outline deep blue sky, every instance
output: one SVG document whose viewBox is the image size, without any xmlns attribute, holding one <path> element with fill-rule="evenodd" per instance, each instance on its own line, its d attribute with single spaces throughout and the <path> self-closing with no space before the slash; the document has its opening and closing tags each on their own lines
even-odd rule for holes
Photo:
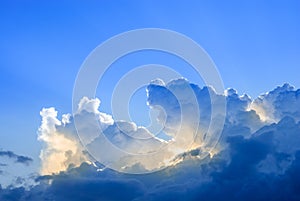
<svg viewBox="0 0 300 201">
<path fill-rule="evenodd" d="M 133 29 L 153 27 L 169 29 L 185 34 L 200 44 L 209 54 L 217 65 L 226 87 L 234 87 L 241 93 L 247 93 L 254 97 L 275 87 L 285 82 L 300 87 L 299 71 L 300 49 L 300 1 L 250 1 L 246 2 L 234 1 L 189 1 L 178 4 L 173 1 L 120 1 L 116 2 L 106 1 L 33 1 L 2 1 L 0 7 L 0 78 L 1 108 L 0 148 L 17 152 L 31 156 L 36 160 L 40 150 L 40 143 L 36 141 L 36 131 L 40 123 L 39 111 L 44 107 L 54 106 L 61 113 L 71 112 L 71 103 L 73 85 L 80 66 L 86 57 L 97 45 L 116 34 Z"/>
</svg>

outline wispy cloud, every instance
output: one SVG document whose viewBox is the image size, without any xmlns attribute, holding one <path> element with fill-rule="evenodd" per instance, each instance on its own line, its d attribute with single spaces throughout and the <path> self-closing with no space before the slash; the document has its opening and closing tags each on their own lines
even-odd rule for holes
<svg viewBox="0 0 300 201">
<path fill-rule="evenodd" d="M 34 160 L 31 158 L 26 156 L 18 155 L 11 151 L 0 151 L 0 157 L 7 157 L 14 160 L 17 163 L 26 164 L 24 165 L 28 165 Z M 6 165 L 4 164 L 0 164 L 0 166 Z"/>
</svg>

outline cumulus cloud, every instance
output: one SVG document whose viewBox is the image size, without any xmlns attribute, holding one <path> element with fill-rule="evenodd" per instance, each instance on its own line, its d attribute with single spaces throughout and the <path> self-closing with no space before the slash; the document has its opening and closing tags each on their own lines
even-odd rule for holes
<svg viewBox="0 0 300 201">
<path fill-rule="evenodd" d="M 39 139 L 46 143 L 41 155 L 43 162 L 42 173 L 50 175 L 37 177 L 36 182 L 40 183 L 29 190 L 22 188 L 0 188 L 0 200 L 115 200 L 173 200 L 263 200 L 300 200 L 300 112 L 299 91 L 286 84 L 277 88 L 254 100 L 246 95 L 239 95 L 235 89 L 228 89 L 222 94 L 217 94 L 212 87 L 200 87 L 190 83 L 184 79 L 164 83 L 160 81 L 153 81 L 147 88 L 149 107 L 158 107 L 162 113 L 158 116 L 158 122 L 165 123 L 164 132 L 172 139 L 184 143 L 184 137 L 191 137 L 190 133 L 183 135 L 183 139 L 177 138 L 175 134 L 178 130 L 178 123 L 183 124 L 183 129 L 178 131 L 190 132 L 189 128 L 198 122 L 196 144 L 186 149 L 177 145 L 167 149 L 155 157 L 150 154 L 153 147 L 157 148 L 162 144 L 167 144 L 168 140 L 159 139 L 145 128 L 137 126 L 134 122 L 116 121 L 109 115 L 99 111 L 100 100 L 96 99 L 83 98 L 79 103 L 77 112 L 73 115 L 64 114 L 60 121 L 54 108 L 45 109 L 41 110 L 42 122 L 39 132 Z M 108 168 L 103 168 L 91 155 L 87 154 L 75 134 L 78 130 L 86 132 L 82 141 L 91 147 L 100 145 L 107 146 L 103 140 L 107 140 L 118 148 L 129 153 L 147 154 L 149 158 L 114 156 L 120 166 L 136 171 L 147 168 L 152 169 L 162 166 L 167 167 L 155 173 L 138 175 L 121 173 Z M 218 144 L 213 153 L 202 155 L 208 150 L 205 140 L 210 121 L 222 114 L 212 114 L 212 106 L 217 108 L 225 97 L 227 106 L 225 124 Z M 197 106 L 200 116 L 195 121 L 193 114 L 181 121 L 182 113 L 180 106 L 190 111 Z M 109 161 L 114 153 L 109 152 L 101 158 Z M 191 97 L 190 88 L 195 96 Z M 104 135 L 105 139 L 100 137 L 100 133 Z M 188 100 L 196 98 L 196 102 Z"/>
<path fill-rule="evenodd" d="M 63 120 L 61 121 L 57 119 L 57 111 L 53 108 L 44 109 L 39 113 L 42 117 L 42 122 L 38 132 L 39 133 L 38 138 L 39 140 L 44 142 L 44 148 L 41 150 L 40 157 L 42 161 L 41 174 L 48 174 L 57 173 L 65 170 L 71 165 L 79 165 L 83 162 L 87 160 L 87 158 L 84 154 L 83 149 L 80 143 L 77 138 L 76 133 L 68 132 L 61 132 L 61 130 L 65 129 L 67 122 L 69 122 L 70 115 L 63 115 Z"/>
<path fill-rule="evenodd" d="M 57 111 L 53 108 L 43 109 L 41 112 L 42 120 L 42 124 L 39 130 L 39 139 L 45 142 L 45 147 L 41 153 L 41 158 L 43 162 L 42 173 L 44 174 L 57 173 L 65 170 L 71 165 L 78 166 L 84 161 L 91 161 L 98 160 L 105 165 L 116 170 L 132 173 L 141 173 L 153 171 L 173 165 L 179 161 L 175 160 L 177 155 L 197 147 L 201 147 L 201 153 L 208 153 L 212 148 L 208 142 L 215 131 L 211 132 L 205 131 L 204 127 L 199 125 L 199 105 L 197 99 L 202 100 L 201 91 L 198 86 L 191 84 L 185 79 L 177 79 L 166 84 L 161 81 L 152 81 L 147 88 L 149 107 L 155 107 L 162 111 L 157 120 L 164 125 L 163 132 L 172 138 L 169 140 L 159 138 L 153 134 L 145 127 L 137 126 L 134 122 L 118 121 L 114 121 L 112 116 L 99 111 L 100 99 L 91 99 L 84 97 L 80 100 L 77 110 L 73 115 L 67 114 L 62 115 L 61 121 L 57 117 Z M 217 116 L 211 115 L 211 105 L 217 105 L 219 100 L 225 97 L 222 95 L 218 95 L 210 88 L 205 99 L 209 99 L 209 107 L 206 106 L 201 112 L 205 115 L 207 109 L 208 116 L 203 115 L 202 119 L 208 122 L 212 119 L 217 119 Z M 81 143 L 89 150 L 88 154 L 85 152 Z M 214 95 L 211 102 L 209 93 Z M 198 132 L 198 126 L 203 130 Z"/>
<path fill-rule="evenodd" d="M 297 121 L 299 116 L 297 104 L 299 91 L 286 84 L 254 100 L 247 95 L 239 95 L 235 89 L 228 89 L 222 94 L 217 94 L 211 86 L 201 88 L 183 78 L 165 83 L 158 79 L 151 82 L 147 88 L 148 106 L 160 110 L 157 121 L 163 125 L 163 132 L 171 138 L 171 140 L 159 138 L 144 127 L 137 126 L 134 122 L 114 121 L 112 116 L 99 111 L 100 100 L 83 97 L 78 104 L 77 111 L 73 114 L 63 114 L 60 121 L 57 117 L 57 111 L 53 108 L 41 110 L 42 124 L 39 130 L 39 139 L 45 142 L 45 147 L 40 154 L 43 162 L 42 170 L 43 174 L 57 173 L 65 170 L 69 167 L 76 166 L 88 161 L 92 162 L 99 161 L 105 165 L 116 170 L 132 173 L 138 173 L 149 172 L 176 164 L 181 161 L 180 156 L 184 153 L 197 149 L 199 158 L 205 158 L 208 154 L 210 158 L 228 147 L 227 137 L 241 135 L 246 138 L 250 138 L 255 132 L 264 126 L 270 124 L 271 120 L 280 119 L 286 116 L 292 117 Z M 220 139 L 211 123 L 217 121 L 225 117 L 225 122 Z M 222 105 L 222 100 L 226 101 L 227 111 L 212 113 L 213 106 L 217 112 Z M 286 106 L 287 104 L 277 104 L 281 100 L 292 103 L 292 108 Z M 263 116 L 268 114 L 270 118 L 266 120 Z M 218 142 L 216 147 L 212 141 Z M 86 147 L 89 152 L 84 151 Z"/>
<path fill-rule="evenodd" d="M 260 96 L 251 104 L 251 108 L 257 112 L 263 121 L 272 122 L 277 122 L 281 120 L 285 116 L 292 116 L 295 120 L 300 121 L 300 89 L 297 90 L 292 86 L 286 83 L 282 86 L 278 86 L 277 88 L 272 91 L 267 93 Z"/>
</svg>

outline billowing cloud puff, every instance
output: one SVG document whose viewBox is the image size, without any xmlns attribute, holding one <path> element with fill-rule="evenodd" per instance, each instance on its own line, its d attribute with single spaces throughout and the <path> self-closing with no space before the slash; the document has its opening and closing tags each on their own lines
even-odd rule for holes
<svg viewBox="0 0 300 201">
<path fill-rule="evenodd" d="M 162 114 L 158 117 L 160 122 L 165 122 L 164 132 L 174 140 L 178 122 L 182 123 L 184 131 L 189 131 L 189 127 L 197 121 L 199 127 L 196 145 L 181 150 L 179 145 L 167 149 L 157 158 L 125 158 L 119 161 L 122 167 L 134 170 L 139 170 L 145 168 L 156 168 L 163 164 L 171 165 L 160 171 L 149 174 L 138 175 L 121 173 L 107 168 L 99 168 L 101 165 L 94 161 L 92 156 L 83 149 L 76 135 L 76 129 L 87 133 L 83 140 L 88 146 L 99 145 L 103 138 L 99 138 L 99 134 L 106 136 L 107 140 L 126 152 L 139 152 L 143 154 L 151 152 L 151 148 L 169 142 L 153 136 L 146 128 L 136 126 L 134 122 L 114 121 L 111 116 L 98 111 L 100 100 L 83 98 L 79 104 L 78 111 L 73 115 L 63 115 L 61 120 L 57 120 L 57 113 L 53 108 L 43 109 L 41 113 L 43 119 L 39 134 L 39 138 L 46 143 L 41 155 L 44 164 L 42 173 L 47 174 L 63 171 L 58 174 L 42 176 L 35 179 L 39 184 L 27 191 L 23 187 L 0 189 L 0 200 L 102 200 L 173 200 L 254 200 L 300 200 L 300 136 L 299 91 L 288 85 L 284 85 L 254 100 L 245 94 L 241 96 L 233 89 L 227 89 L 224 94 L 218 94 L 210 87 L 201 88 L 182 79 L 165 84 L 160 81 L 153 81 L 148 87 L 148 106 L 160 108 Z M 218 145 L 214 149 L 214 153 L 200 157 L 207 150 L 205 144 L 206 131 L 209 126 L 209 121 L 221 114 L 212 117 L 211 109 L 213 105 L 217 108 L 224 97 L 227 104 L 225 124 Z M 189 111 L 196 106 L 200 109 L 198 121 L 188 116 L 182 121 L 181 110 L 177 107 L 182 107 Z M 190 90 L 191 88 L 197 101 L 191 101 Z M 145 145 L 138 142 L 131 139 L 147 140 Z M 109 160 L 110 152 L 102 158 Z M 170 159 L 166 163 L 158 164 L 165 159 Z M 179 150 L 175 156 L 172 148 Z M 189 138 L 191 136 L 188 132 L 185 136 Z M 83 161 L 91 161 L 89 164 Z"/>
<path fill-rule="evenodd" d="M 62 132 L 63 129 L 70 120 L 70 115 L 63 115 L 62 121 L 57 119 L 57 111 L 53 108 L 47 108 L 49 109 L 44 109 L 39 113 L 42 117 L 42 123 L 39 129 L 38 139 L 44 142 L 44 147 L 40 153 L 40 157 L 42 161 L 41 174 L 48 174 L 57 173 L 65 170 L 71 165 L 80 165 L 82 162 L 87 161 L 87 157 L 84 154 L 83 149 L 79 142 L 77 138 L 76 133 L 68 132 Z"/>
<path fill-rule="evenodd" d="M 271 92 L 264 94 L 260 96 L 251 104 L 251 108 L 257 112 L 263 121 L 273 122 L 277 122 L 281 120 L 285 116 L 292 116 L 295 120 L 300 121 L 300 89 L 297 90 L 292 86 L 288 84 L 284 84 L 283 86 L 279 86 Z"/>
</svg>

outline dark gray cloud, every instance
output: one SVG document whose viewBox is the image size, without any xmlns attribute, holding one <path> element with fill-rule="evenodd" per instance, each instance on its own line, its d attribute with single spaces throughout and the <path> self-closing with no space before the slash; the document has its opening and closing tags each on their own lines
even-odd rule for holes
<svg viewBox="0 0 300 201">
<path fill-rule="evenodd" d="M 33 161 L 33 159 L 29 157 L 26 156 L 18 155 L 11 151 L 0 151 L 0 157 L 7 157 L 14 160 L 17 163 L 26 164 L 24 165 L 29 165 L 29 163 Z"/>
</svg>

